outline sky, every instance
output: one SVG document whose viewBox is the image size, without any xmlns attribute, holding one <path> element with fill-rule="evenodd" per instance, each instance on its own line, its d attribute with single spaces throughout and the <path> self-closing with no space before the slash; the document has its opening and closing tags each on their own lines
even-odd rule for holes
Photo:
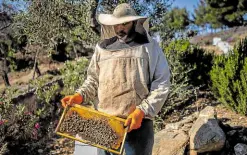
<svg viewBox="0 0 247 155">
<path fill-rule="evenodd" d="M 194 8 L 194 6 L 196 6 L 199 1 L 200 0 L 174 0 L 173 5 L 174 6 L 178 6 L 180 8 L 186 7 L 189 12 L 192 13 Z M 0 0 L 0 3 L 4 1 L 5 0 Z"/>
<path fill-rule="evenodd" d="M 197 3 L 200 1 L 198 0 L 174 0 L 172 7 L 173 5 L 173 7 L 178 6 L 180 8 L 186 7 L 189 12 L 192 13 L 194 9 L 194 6 L 197 6 Z"/>
</svg>

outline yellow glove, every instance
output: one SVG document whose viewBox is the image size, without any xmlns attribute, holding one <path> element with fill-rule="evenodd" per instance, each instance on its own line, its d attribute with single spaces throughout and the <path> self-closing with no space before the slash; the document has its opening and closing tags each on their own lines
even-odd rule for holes
<svg viewBox="0 0 247 155">
<path fill-rule="evenodd" d="M 66 107 L 66 103 L 68 105 L 78 104 L 81 104 L 82 103 L 84 99 L 83 100 L 83 96 L 82 96 L 78 93 L 73 94 L 75 95 L 70 95 L 66 96 L 61 100 L 63 108 L 64 107 Z"/>
<path fill-rule="evenodd" d="M 133 129 L 137 129 L 141 127 L 141 124 L 143 119 L 145 115 L 145 113 L 141 110 L 137 108 L 138 109 L 134 109 L 136 110 L 130 114 L 127 118 L 125 122 L 125 126 L 129 126 L 130 125 L 128 132 L 132 131 Z"/>
</svg>

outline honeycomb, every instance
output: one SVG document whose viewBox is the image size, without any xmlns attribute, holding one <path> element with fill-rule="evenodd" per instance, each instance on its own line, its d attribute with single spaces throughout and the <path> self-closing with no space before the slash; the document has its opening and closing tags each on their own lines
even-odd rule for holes
<svg viewBox="0 0 247 155">
<path fill-rule="evenodd" d="M 116 132 L 115 133 L 109 125 L 107 119 L 101 118 L 88 119 L 81 116 L 77 113 L 76 112 L 72 112 L 71 114 L 64 118 L 64 120 L 61 125 L 59 129 L 60 132 L 74 135 L 78 134 L 82 139 L 89 141 L 92 143 L 104 146 L 108 148 L 112 148 L 117 145 L 117 141 L 119 137 Z"/>
</svg>

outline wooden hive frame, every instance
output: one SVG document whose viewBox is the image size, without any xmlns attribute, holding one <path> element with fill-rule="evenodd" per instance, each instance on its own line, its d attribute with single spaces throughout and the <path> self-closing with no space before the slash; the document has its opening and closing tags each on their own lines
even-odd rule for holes
<svg viewBox="0 0 247 155">
<path fill-rule="evenodd" d="M 87 144 L 104 150 L 117 154 L 121 155 L 123 153 L 124 145 L 127 134 L 128 129 L 129 127 L 124 128 L 122 124 L 124 124 L 125 121 L 126 120 L 121 118 L 109 115 L 110 114 L 103 113 L 90 108 L 85 107 L 77 104 L 76 104 L 72 106 L 67 106 L 65 107 L 61 116 L 58 124 L 55 130 L 55 133 L 61 136 Z M 96 116 L 101 118 L 105 118 L 112 121 L 107 122 L 110 123 L 111 123 L 111 127 L 117 127 L 114 129 L 118 129 L 118 133 L 122 134 L 121 135 L 121 143 L 120 148 L 116 150 L 111 148 L 108 148 L 104 146 L 97 144 L 91 142 L 87 140 L 77 138 L 67 133 L 60 132 L 59 130 L 66 116 L 70 110 L 75 110 L 78 112 L 79 110 L 79 112 L 82 116 L 84 111 L 88 116 L 91 115 L 92 117 Z"/>
</svg>

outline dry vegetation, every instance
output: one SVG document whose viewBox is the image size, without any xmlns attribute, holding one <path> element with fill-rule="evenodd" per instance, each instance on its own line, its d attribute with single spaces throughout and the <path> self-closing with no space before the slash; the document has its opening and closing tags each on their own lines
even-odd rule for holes
<svg viewBox="0 0 247 155">
<path fill-rule="evenodd" d="M 218 55 L 224 53 L 217 47 L 212 45 L 214 36 L 215 37 L 218 37 L 222 39 L 222 41 L 224 41 L 228 42 L 231 46 L 235 46 L 237 42 L 238 42 L 242 39 L 244 39 L 247 35 L 247 27 L 245 26 L 241 26 L 243 27 L 237 27 L 231 28 L 227 30 L 225 30 L 215 33 L 211 33 L 203 35 L 199 35 L 192 38 L 190 40 L 191 43 L 194 44 L 198 45 L 204 49 L 208 51 L 213 51 Z"/>
</svg>

